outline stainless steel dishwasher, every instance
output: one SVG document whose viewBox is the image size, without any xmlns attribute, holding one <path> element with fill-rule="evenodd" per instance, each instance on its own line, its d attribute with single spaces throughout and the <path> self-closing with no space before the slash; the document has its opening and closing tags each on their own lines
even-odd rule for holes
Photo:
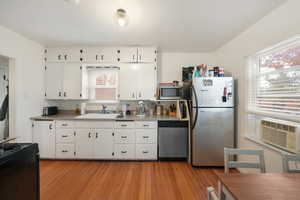
<svg viewBox="0 0 300 200">
<path fill-rule="evenodd" d="M 158 123 L 159 145 L 158 150 L 159 148 L 159 159 L 162 160 L 186 160 L 188 156 L 188 121 L 159 121 Z"/>
</svg>

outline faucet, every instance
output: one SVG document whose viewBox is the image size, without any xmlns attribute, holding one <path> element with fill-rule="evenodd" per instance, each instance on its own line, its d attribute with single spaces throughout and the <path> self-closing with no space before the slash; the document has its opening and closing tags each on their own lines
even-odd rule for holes
<svg viewBox="0 0 300 200">
<path fill-rule="evenodd" d="M 107 112 L 107 110 L 106 110 L 107 108 L 108 107 L 103 104 L 102 105 L 102 110 L 100 112 L 104 114 L 108 113 Z"/>
</svg>

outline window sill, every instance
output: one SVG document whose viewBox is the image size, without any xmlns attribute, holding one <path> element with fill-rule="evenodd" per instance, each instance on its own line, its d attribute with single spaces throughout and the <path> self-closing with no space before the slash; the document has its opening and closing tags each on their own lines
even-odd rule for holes
<svg viewBox="0 0 300 200">
<path fill-rule="evenodd" d="M 244 136 L 245 139 L 249 141 L 253 142 L 259 145 L 267 148 L 278 153 L 283 154 L 288 154 L 293 155 L 293 154 L 289 152 L 276 147 L 265 143 L 255 138 L 253 138 L 249 136 Z"/>
</svg>

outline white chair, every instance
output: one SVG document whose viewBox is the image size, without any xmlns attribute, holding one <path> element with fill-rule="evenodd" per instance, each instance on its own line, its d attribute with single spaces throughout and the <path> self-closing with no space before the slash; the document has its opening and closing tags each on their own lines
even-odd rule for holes
<svg viewBox="0 0 300 200">
<path fill-rule="evenodd" d="M 208 187 L 207 190 L 208 200 L 220 200 L 217 196 L 213 187 Z"/>
<path fill-rule="evenodd" d="M 300 173 L 300 155 L 294 155 L 282 154 L 282 158 L 283 170 L 285 173 Z M 292 164 L 294 165 L 293 169 L 291 165 Z"/>
<path fill-rule="evenodd" d="M 225 173 L 228 173 L 230 168 L 254 168 L 259 169 L 261 173 L 265 173 L 266 172 L 265 167 L 264 152 L 263 150 L 245 149 L 240 149 L 224 148 L 224 167 Z M 230 157 L 235 156 L 237 155 L 251 155 L 258 156 L 258 162 L 250 162 L 234 161 L 230 160 Z"/>
</svg>

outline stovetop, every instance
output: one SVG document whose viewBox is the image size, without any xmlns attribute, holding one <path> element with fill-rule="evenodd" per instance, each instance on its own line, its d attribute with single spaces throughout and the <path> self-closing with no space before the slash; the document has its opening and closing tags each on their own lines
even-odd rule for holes
<svg viewBox="0 0 300 200">
<path fill-rule="evenodd" d="M 13 153 L 23 149 L 30 146 L 31 145 L 33 144 L 27 143 L 5 143 L 3 144 L 4 143 L 0 144 L 0 159 Z"/>
</svg>

